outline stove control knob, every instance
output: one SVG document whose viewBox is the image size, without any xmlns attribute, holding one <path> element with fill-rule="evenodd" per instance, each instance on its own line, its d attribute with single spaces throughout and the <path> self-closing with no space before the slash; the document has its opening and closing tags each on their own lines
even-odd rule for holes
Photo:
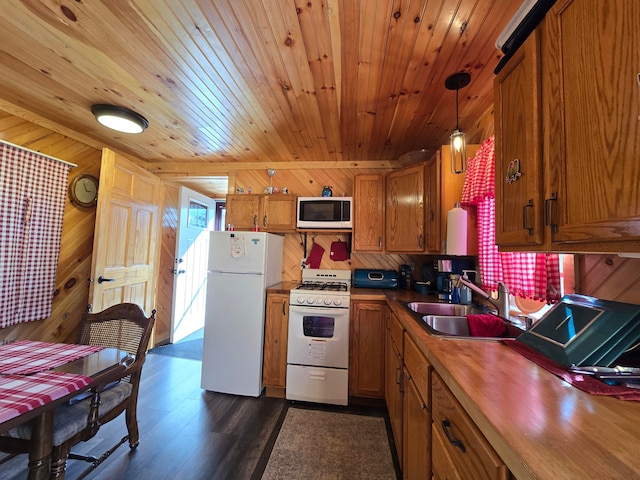
<svg viewBox="0 0 640 480">
<path fill-rule="evenodd" d="M 332 301 L 331 298 L 325 298 L 324 300 L 324 304 L 327 305 L 331 305 Z"/>
<path fill-rule="evenodd" d="M 303 304 L 305 300 L 306 299 L 302 296 L 298 296 L 297 299 L 297 303 L 299 304 Z"/>
<path fill-rule="evenodd" d="M 315 303 L 319 305 L 320 305 L 324 302 L 323 301 L 321 297 L 318 297 L 315 299 Z"/>
<path fill-rule="evenodd" d="M 313 297 L 309 296 L 308 298 L 307 296 L 307 303 L 309 304 L 313 304 L 314 302 L 314 301 Z"/>
<path fill-rule="evenodd" d="M 342 301 L 340 298 L 335 298 L 337 299 L 334 299 L 333 303 L 337 306 L 341 305 Z"/>
</svg>

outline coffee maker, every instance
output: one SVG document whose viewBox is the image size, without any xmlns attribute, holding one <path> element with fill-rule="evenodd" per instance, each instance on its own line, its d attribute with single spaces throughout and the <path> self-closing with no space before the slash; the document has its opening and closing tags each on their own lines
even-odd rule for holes
<svg viewBox="0 0 640 480">
<path fill-rule="evenodd" d="M 409 290 L 412 289 L 412 273 L 410 265 L 402 264 L 399 269 L 399 278 L 398 287 L 401 289 L 405 289 Z"/>
<path fill-rule="evenodd" d="M 451 292 L 451 275 L 453 270 L 452 261 L 450 260 L 437 260 L 434 265 L 437 272 L 436 281 L 436 289 L 438 293 L 438 299 L 440 300 L 449 301 Z"/>
</svg>

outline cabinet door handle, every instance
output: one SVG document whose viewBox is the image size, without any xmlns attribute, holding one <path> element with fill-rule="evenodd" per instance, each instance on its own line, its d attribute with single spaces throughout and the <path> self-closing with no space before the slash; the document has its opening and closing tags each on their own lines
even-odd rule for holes
<svg viewBox="0 0 640 480">
<path fill-rule="evenodd" d="M 557 221 L 555 224 L 552 220 L 552 207 L 551 209 L 552 202 L 556 202 L 557 206 L 558 197 L 557 192 L 552 192 L 551 197 L 545 200 L 545 225 L 551 228 L 551 233 L 557 233 L 558 229 Z"/>
<path fill-rule="evenodd" d="M 99 285 L 100 284 L 104 282 L 114 282 L 115 280 L 116 279 L 110 278 L 106 278 L 102 276 L 99 276 L 97 281 L 98 281 Z"/>
<path fill-rule="evenodd" d="M 418 240 L 418 246 L 419 248 L 423 248 L 423 235 L 419 235 Z"/>
<path fill-rule="evenodd" d="M 533 236 L 534 232 L 534 228 L 529 226 L 528 216 L 527 213 L 529 208 L 533 208 L 533 199 L 529 199 L 528 203 L 527 204 L 523 206 L 523 228 L 528 231 L 529 235 Z"/>
<path fill-rule="evenodd" d="M 378 246 L 379 250 L 382 250 L 382 236 L 379 236 L 378 242 Z"/>
<path fill-rule="evenodd" d="M 282 313 L 284 317 L 286 314 L 286 300 L 283 300 L 282 305 Z"/>
<path fill-rule="evenodd" d="M 446 418 L 441 422 L 441 426 L 449 442 L 454 446 L 461 449 L 462 453 L 466 451 L 464 444 L 459 440 L 454 438 L 450 432 L 449 429 L 451 425 L 449 420 L 450 419 Z"/>
<path fill-rule="evenodd" d="M 253 226 L 257 226 L 257 215 L 258 214 L 254 215 L 253 222 Z"/>
<path fill-rule="evenodd" d="M 267 215 L 265 214 L 263 218 L 263 227 L 266 228 L 267 226 Z"/>
<path fill-rule="evenodd" d="M 399 367 L 397 368 L 396 369 L 396 384 L 399 385 L 400 385 L 400 377 L 399 375 L 400 371 L 400 367 Z"/>
</svg>

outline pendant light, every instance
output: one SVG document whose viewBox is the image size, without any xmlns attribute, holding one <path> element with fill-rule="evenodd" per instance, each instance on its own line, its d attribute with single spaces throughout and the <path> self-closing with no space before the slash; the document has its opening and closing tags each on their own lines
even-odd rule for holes
<svg viewBox="0 0 640 480">
<path fill-rule="evenodd" d="M 98 122 L 107 127 L 125 133 L 130 133 L 135 134 L 142 133 L 149 125 L 147 119 L 135 112 L 126 108 L 112 105 L 102 104 L 92 105 L 91 110 Z"/>
<path fill-rule="evenodd" d="M 450 139 L 451 172 L 454 174 L 463 174 L 466 170 L 466 141 L 464 132 L 461 131 L 458 122 L 458 91 L 469 84 L 471 79 L 470 74 L 465 72 L 461 72 L 449 76 L 445 81 L 445 87 L 449 90 L 456 90 L 456 130 L 451 134 Z"/>
</svg>

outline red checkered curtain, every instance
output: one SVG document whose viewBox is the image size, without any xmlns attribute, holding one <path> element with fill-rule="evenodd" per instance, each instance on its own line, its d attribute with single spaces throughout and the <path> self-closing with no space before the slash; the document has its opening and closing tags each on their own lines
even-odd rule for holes
<svg viewBox="0 0 640 480">
<path fill-rule="evenodd" d="M 70 165 L 39 154 L 0 142 L 0 328 L 20 323 L 46 318 L 50 316 L 55 283 L 69 171 Z"/>
<path fill-rule="evenodd" d="M 477 206 L 479 261 L 482 288 L 488 291 L 496 291 L 498 282 L 504 283 L 512 295 L 555 303 L 560 299 L 560 281 L 559 258 L 557 254 L 551 254 L 500 252 L 495 242 L 496 221 L 495 216 L 495 145 L 493 135 L 483 143 L 473 159 L 469 160 L 462 195 L 462 204 Z"/>
</svg>

